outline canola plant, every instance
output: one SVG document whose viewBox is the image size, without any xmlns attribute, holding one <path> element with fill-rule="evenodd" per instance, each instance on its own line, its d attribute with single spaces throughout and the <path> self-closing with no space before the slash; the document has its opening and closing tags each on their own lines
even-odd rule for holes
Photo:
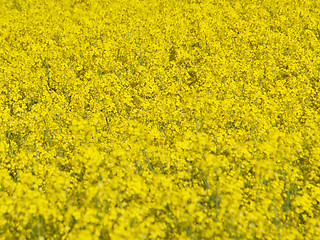
<svg viewBox="0 0 320 240">
<path fill-rule="evenodd" d="M 175 0 L 0 0 L 0 239 L 238 239 L 312 239 L 320 239 L 320 101 L 319 97 L 320 57 L 320 2 L 315 0 Z"/>
</svg>

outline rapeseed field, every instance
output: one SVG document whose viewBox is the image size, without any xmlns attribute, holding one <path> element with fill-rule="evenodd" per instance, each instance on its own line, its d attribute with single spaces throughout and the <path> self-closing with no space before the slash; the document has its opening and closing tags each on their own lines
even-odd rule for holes
<svg viewBox="0 0 320 240">
<path fill-rule="evenodd" d="M 0 0 L 0 239 L 221 239 L 275 239 L 279 240 L 320 239 L 320 19 L 320 1 L 316 0 L 50 0 Z"/>
</svg>

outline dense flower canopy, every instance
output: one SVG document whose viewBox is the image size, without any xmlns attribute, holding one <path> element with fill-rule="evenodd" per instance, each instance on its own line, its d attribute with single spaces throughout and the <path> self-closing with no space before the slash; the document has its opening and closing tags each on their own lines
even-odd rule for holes
<svg viewBox="0 0 320 240">
<path fill-rule="evenodd" d="M 314 0 L 123 0 L 0 0 L 0 236 L 7 239 L 247 239 L 320 239 L 320 97 L 320 1 Z"/>
</svg>

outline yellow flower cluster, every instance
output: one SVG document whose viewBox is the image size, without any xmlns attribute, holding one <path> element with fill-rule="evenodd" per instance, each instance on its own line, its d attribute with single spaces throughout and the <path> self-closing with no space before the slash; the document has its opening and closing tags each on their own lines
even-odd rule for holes
<svg viewBox="0 0 320 240">
<path fill-rule="evenodd" d="M 0 239 L 252 239 L 320 239 L 320 0 L 149 0 L 0 0 Z"/>
</svg>

